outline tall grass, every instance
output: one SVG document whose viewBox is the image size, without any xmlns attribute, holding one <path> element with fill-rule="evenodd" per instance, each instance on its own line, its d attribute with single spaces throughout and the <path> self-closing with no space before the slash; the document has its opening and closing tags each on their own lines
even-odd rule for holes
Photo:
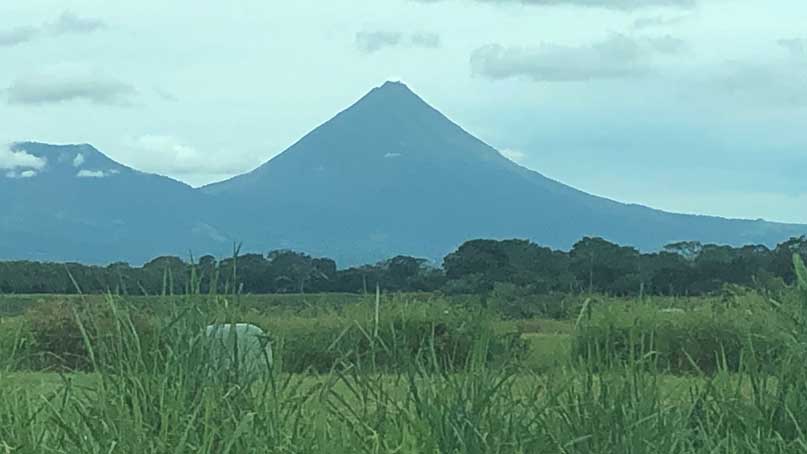
<svg viewBox="0 0 807 454">
<path fill-rule="evenodd" d="M 365 356 L 347 355 L 319 375 L 289 374 L 282 361 L 266 368 L 260 381 L 248 385 L 236 379 L 212 379 L 201 328 L 212 319 L 230 321 L 243 315 L 222 299 L 213 299 L 208 307 L 178 303 L 164 308 L 152 333 L 141 332 L 130 307 L 113 297 L 107 299 L 104 319 L 75 313 L 93 374 L 81 380 L 65 373 L 62 384 L 44 395 L 26 388 L 13 373 L 0 373 L 0 453 L 475 453 L 635 453 L 722 453 L 757 454 L 807 452 L 807 380 L 805 376 L 807 328 L 807 278 L 785 301 L 766 302 L 770 316 L 790 320 L 783 347 L 772 361 L 751 342 L 745 343 L 736 365 L 725 355 L 717 355 L 707 374 L 694 359 L 687 376 L 667 375 L 668 367 L 653 350 L 659 344 L 642 340 L 624 345 L 648 349 L 627 355 L 613 345 L 603 345 L 598 355 L 582 355 L 567 368 L 557 368 L 539 376 L 523 370 L 516 363 L 494 364 L 488 360 L 496 344 L 495 330 L 480 330 L 462 361 L 446 364 L 433 330 L 414 350 L 390 347 L 405 337 L 383 337 L 384 329 L 397 330 L 395 323 L 384 323 L 382 306 L 378 336 L 361 326 L 367 321 L 374 326 L 373 306 L 355 321 L 368 334 Z M 373 356 L 394 353 L 398 368 L 374 367 Z M 602 309 L 594 306 L 580 324 L 595 323 Z M 807 276 L 803 266 L 797 261 L 801 277 Z"/>
</svg>

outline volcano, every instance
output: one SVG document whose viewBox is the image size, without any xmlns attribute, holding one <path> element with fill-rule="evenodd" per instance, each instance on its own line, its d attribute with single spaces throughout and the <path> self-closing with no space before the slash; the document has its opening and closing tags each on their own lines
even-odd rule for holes
<svg viewBox="0 0 807 454">
<path fill-rule="evenodd" d="M 141 263 L 159 255 L 228 254 L 235 240 L 243 243 L 244 250 L 265 252 L 275 249 L 291 249 L 336 259 L 341 266 L 369 263 L 401 254 L 439 260 L 469 238 L 521 238 L 564 250 L 585 236 L 595 236 L 650 252 L 674 241 L 690 240 L 727 245 L 764 244 L 770 246 L 807 232 L 807 226 L 670 213 L 587 194 L 512 162 L 440 113 L 400 82 L 387 82 L 303 137 L 298 142 L 251 172 L 197 189 L 165 177 L 144 173 L 117 163 L 88 144 L 60 146 L 37 143 L 19 143 L 12 146 L 16 167 L 0 175 L 0 259 L 74 260 L 97 264 L 118 261 Z"/>
<path fill-rule="evenodd" d="M 202 188 L 203 192 L 221 199 L 225 205 L 237 208 L 222 219 L 235 220 L 228 228 L 254 243 L 301 249 L 335 257 L 349 263 L 362 263 L 401 253 L 434 258 L 441 257 L 466 240 L 476 238 L 526 238 L 551 247 L 566 249 L 585 236 L 596 236 L 644 250 L 656 250 L 673 241 L 692 240 L 737 245 L 751 243 L 773 244 L 807 231 L 805 226 L 668 213 L 642 206 L 625 204 L 584 193 L 512 162 L 440 113 L 401 83 L 388 81 L 254 171 Z"/>
</svg>

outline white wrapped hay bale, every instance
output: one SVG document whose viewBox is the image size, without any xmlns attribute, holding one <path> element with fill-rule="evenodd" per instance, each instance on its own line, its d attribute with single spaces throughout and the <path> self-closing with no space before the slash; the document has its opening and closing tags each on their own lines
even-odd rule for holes
<svg viewBox="0 0 807 454">
<path fill-rule="evenodd" d="M 245 323 L 237 323 L 235 324 L 216 324 L 207 326 L 206 335 L 209 341 L 210 360 L 214 370 L 225 374 L 230 373 L 240 381 L 251 382 L 265 375 L 271 368 L 273 359 L 271 343 L 266 333 L 260 328 L 254 325 Z"/>
</svg>

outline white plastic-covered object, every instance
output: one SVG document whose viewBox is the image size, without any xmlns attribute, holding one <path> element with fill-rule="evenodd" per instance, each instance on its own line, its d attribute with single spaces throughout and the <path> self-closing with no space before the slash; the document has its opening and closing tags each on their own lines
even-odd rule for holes
<svg viewBox="0 0 807 454">
<path fill-rule="evenodd" d="M 216 370 L 234 372 L 240 381 L 254 381 L 271 370 L 273 358 L 271 344 L 267 335 L 262 329 L 254 325 L 245 323 L 238 323 L 234 324 L 217 324 L 206 326 L 206 336 L 211 342 L 210 346 L 211 362 Z"/>
</svg>

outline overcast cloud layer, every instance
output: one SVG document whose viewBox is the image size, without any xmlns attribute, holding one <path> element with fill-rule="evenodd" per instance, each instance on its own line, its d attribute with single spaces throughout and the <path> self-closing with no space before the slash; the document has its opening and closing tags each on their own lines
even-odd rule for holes
<svg viewBox="0 0 807 454">
<path fill-rule="evenodd" d="M 0 2 L 0 62 L 0 142 L 32 140 L 55 143 L 90 143 L 125 165 L 170 176 L 197 186 L 257 167 L 387 79 L 401 80 L 449 117 L 520 164 L 591 193 L 668 210 L 807 223 L 807 136 L 803 132 L 807 111 L 807 3 L 800 0 L 498 0 L 304 0 L 280 3 L 251 0 L 200 4 L 191 0 L 122 2 L 33 0 L 24 2 Z M 0 147 L 0 178 L 45 178 L 44 161 Z M 91 168 L 80 176 L 90 179 L 108 176 Z"/>
</svg>

